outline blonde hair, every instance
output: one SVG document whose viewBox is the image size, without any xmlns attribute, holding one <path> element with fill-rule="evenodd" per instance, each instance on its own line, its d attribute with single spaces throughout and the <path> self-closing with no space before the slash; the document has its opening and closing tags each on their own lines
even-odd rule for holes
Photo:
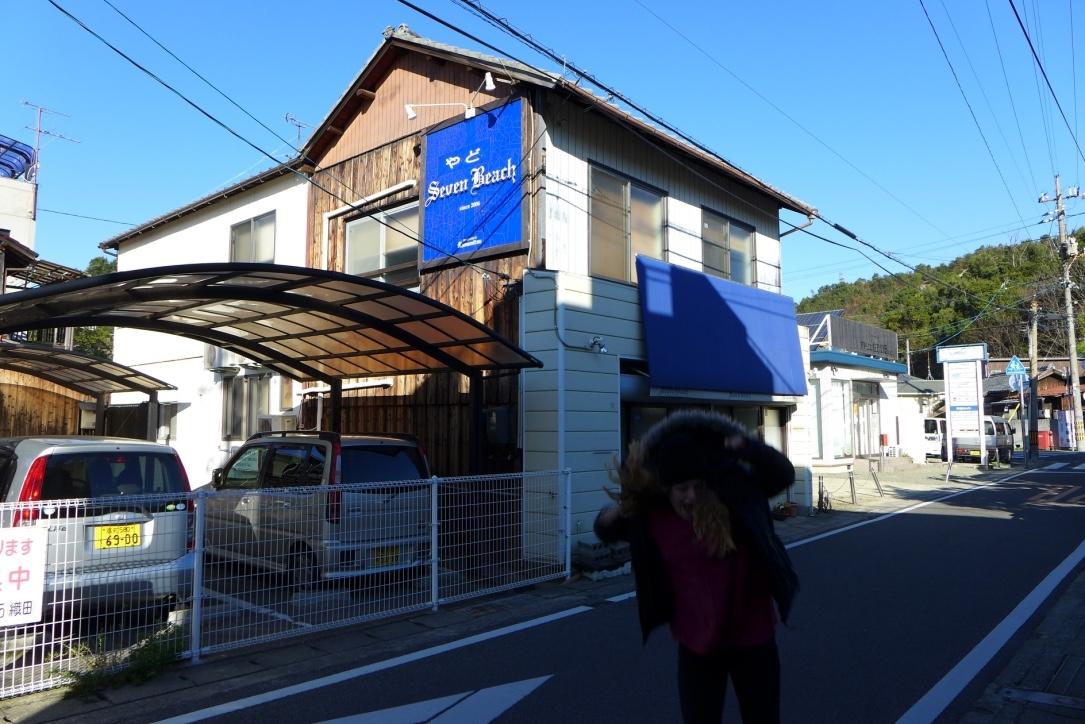
<svg viewBox="0 0 1085 724">
<path fill-rule="evenodd" d="M 632 442 L 624 462 L 616 466 L 618 471 L 615 477 L 619 486 L 618 490 L 606 489 L 607 494 L 618 504 L 621 515 L 631 517 L 647 514 L 651 509 L 670 504 L 668 489 L 661 484 L 657 475 L 647 463 L 644 448 L 639 442 Z M 692 524 L 696 538 L 707 546 L 710 552 L 720 558 L 737 549 L 731 531 L 730 510 L 706 481 L 702 481 L 697 487 L 695 503 L 692 512 Z"/>
</svg>

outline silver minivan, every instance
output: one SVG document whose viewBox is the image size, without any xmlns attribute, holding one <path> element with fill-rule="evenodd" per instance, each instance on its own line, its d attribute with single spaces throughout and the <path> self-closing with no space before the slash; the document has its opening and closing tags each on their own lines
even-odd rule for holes
<svg viewBox="0 0 1085 724">
<path fill-rule="evenodd" d="M 344 435 L 328 432 L 261 432 L 249 439 L 222 468 L 214 471 L 211 484 L 215 491 L 206 500 L 205 538 L 209 554 L 288 574 L 291 587 L 302 591 L 323 580 L 350 579 L 374 573 L 412 568 L 428 560 L 432 495 L 428 483 L 429 469 L 423 450 L 412 437 L 393 435 Z"/>
<path fill-rule="evenodd" d="M 47 617 L 63 604 L 63 617 L 71 616 L 75 610 L 156 607 L 164 611 L 190 599 L 193 569 L 193 509 L 188 499 L 189 483 L 183 465 L 172 447 L 147 441 L 119 438 L 76 436 L 31 436 L 0 439 L 0 489 L 3 527 L 40 527 L 48 529 L 44 608 Z"/>
</svg>

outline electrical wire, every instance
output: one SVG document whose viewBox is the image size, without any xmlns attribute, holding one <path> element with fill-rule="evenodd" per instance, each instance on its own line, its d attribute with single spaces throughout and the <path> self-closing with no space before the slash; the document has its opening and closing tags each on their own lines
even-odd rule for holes
<svg viewBox="0 0 1085 724">
<path fill-rule="evenodd" d="M 1025 223 L 1008 184 L 980 124 L 973 108 L 966 94 L 942 40 L 927 10 L 924 0 L 918 0 L 919 3 L 962 97 L 990 158 L 1000 178 L 1011 203 L 1024 227 Z"/>
<path fill-rule="evenodd" d="M 633 0 L 659 22 L 668 28 L 752 93 L 776 111 L 800 130 L 826 149 L 888 196 L 929 226 L 942 235 L 947 233 L 868 174 L 830 145 L 819 137 L 750 84 L 743 79 L 681 31 L 649 7 L 641 0 Z"/>
<path fill-rule="evenodd" d="M 1032 183 L 1032 188 L 1038 188 L 1035 174 L 1024 138 L 1024 136 L 1005 65 L 1004 58 L 998 38 L 990 6 L 990 0 L 985 0 L 988 19 L 1000 64 L 1001 71 L 1021 144 L 1022 150 Z"/>
<path fill-rule="evenodd" d="M 38 211 L 48 213 L 84 219 L 122 225 L 129 226 L 137 226 L 134 223 L 78 214 L 69 212 L 66 212 L 43 208 L 38 208 Z"/>
<path fill-rule="evenodd" d="M 54 0 L 47 0 L 52 6 L 102 43 L 171 92 L 199 113 L 237 139 L 275 163 L 277 168 L 283 168 L 360 213 L 375 220 L 388 228 L 392 228 L 388 223 L 375 216 L 376 210 L 365 212 L 360 207 L 328 189 L 291 166 L 289 162 L 284 163 L 219 119 L 179 91 L 156 74 L 122 51 L 60 5 Z M 421 245 L 439 251 L 449 258 L 484 275 L 489 274 L 508 279 L 508 275 L 501 272 L 486 269 L 475 263 L 425 242 L 421 237 L 405 234 Z M 531 148 L 541 140 L 543 133 L 542 132 Z M 522 184 L 526 176 L 520 174 Z M 400 233 L 404 233 L 402 229 L 397 229 Z"/>
<path fill-rule="evenodd" d="M 1013 0 L 1008 1 L 1020 28 L 1027 42 L 1035 62 L 1060 113 L 1080 158 L 1085 159 L 1085 154 L 1082 150 L 1075 133 L 1061 105 L 1029 34 Z"/>
</svg>

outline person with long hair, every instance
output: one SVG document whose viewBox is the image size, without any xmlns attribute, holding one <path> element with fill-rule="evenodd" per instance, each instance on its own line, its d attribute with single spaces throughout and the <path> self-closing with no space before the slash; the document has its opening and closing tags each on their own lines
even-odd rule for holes
<svg viewBox="0 0 1085 724">
<path fill-rule="evenodd" d="M 666 623 L 678 645 L 678 693 L 684 722 L 721 722 L 728 681 L 734 686 L 743 722 L 779 722 L 780 666 L 775 637 L 775 622 L 787 620 L 799 582 L 783 544 L 774 531 L 768 500 L 794 481 L 794 467 L 784 454 L 749 435 L 731 419 L 715 413 L 689 410 L 672 414 L 632 444 L 617 474 L 619 489 L 607 491 L 617 504 L 601 510 L 593 528 L 602 542 L 629 541 L 643 642 L 656 627 Z"/>
</svg>

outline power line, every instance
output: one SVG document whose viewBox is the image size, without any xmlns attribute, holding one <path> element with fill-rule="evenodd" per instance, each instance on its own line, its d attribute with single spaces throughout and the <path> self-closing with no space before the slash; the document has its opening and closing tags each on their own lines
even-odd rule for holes
<svg viewBox="0 0 1085 724">
<path fill-rule="evenodd" d="M 129 226 L 136 226 L 137 224 L 130 222 L 120 221 L 66 212 L 42 208 L 39 208 L 38 211 L 78 218 Z"/>
<path fill-rule="evenodd" d="M 374 215 L 376 211 L 364 212 L 361 208 L 319 184 L 287 163 L 282 162 L 190 99 L 156 74 L 122 51 L 53 0 L 47 0 L 51 5 L 102 43 L 178 97 L 198 112 L 246 145 L 273 161 L 277 168 L 283 168 L 332 197 L 343 202 L 349 207 L 387 227 L 392 228 L 388 223 Z M 475 263 L 457 256 L 424 241 L 421 237 L 404 234 L 421 245 L 441 252 L 457 262 L 466 266 L 481 274 L 492 274 L 504 278 L 509 278 L 503 272 L 487 270 Z M 541 132 L 535 143 L 543 136 Z M 521 185 L 525 177 L 521 174 Z M 401 233 L 405 233 L 402 229 L 396 229 Z"/>
<path fill-rule="evenodd" d="M 1029 172 L 1033 188 L 1038 188 L 1035 174 L 1025 140 L 1005 65 L 1004 59 L 990 7 L 990 0 L 986 0 L 986 8 L 990 26 L 997 53 L 1004 82 L 1014 118 L 1027 168 Z"/>
<path fill-rule="evenodd" d="M 1060 103 L 1032 41 L 1013 0 L 1008 0 L 1020 28 L 1028 44 L 1036 64 L 1043 77 L 1051 96 L 1055 103 L 1078 152 L 1080 158 L 1085 159 L 1085 155 L 1082 150 L 1075 133 Z"/>
<path fill-rule="evenodd" d="M 947 233 L 872 177 L 811 131 L 767 97 L 743 79 L 681 31 L 646 5 L 642 0 L 633 0 L 659 22 L 667 27 L 699 52 L 798 128 L 870 182 L 884 193 L 918 218 L 943 235 Z"/>
<path fill-rule="evenodd" d="M 1025 225 L 1020 210 L 1017 206 L 1012 193 L 1000 168 L 981 126 L 950 59 L 943 43 L 923 0 L 918 0 L 921 7 L 962 97 L 969 111 L 971 117 L 1005 189 L 1008 196 L 1023 226 Z"/>
</svg>

